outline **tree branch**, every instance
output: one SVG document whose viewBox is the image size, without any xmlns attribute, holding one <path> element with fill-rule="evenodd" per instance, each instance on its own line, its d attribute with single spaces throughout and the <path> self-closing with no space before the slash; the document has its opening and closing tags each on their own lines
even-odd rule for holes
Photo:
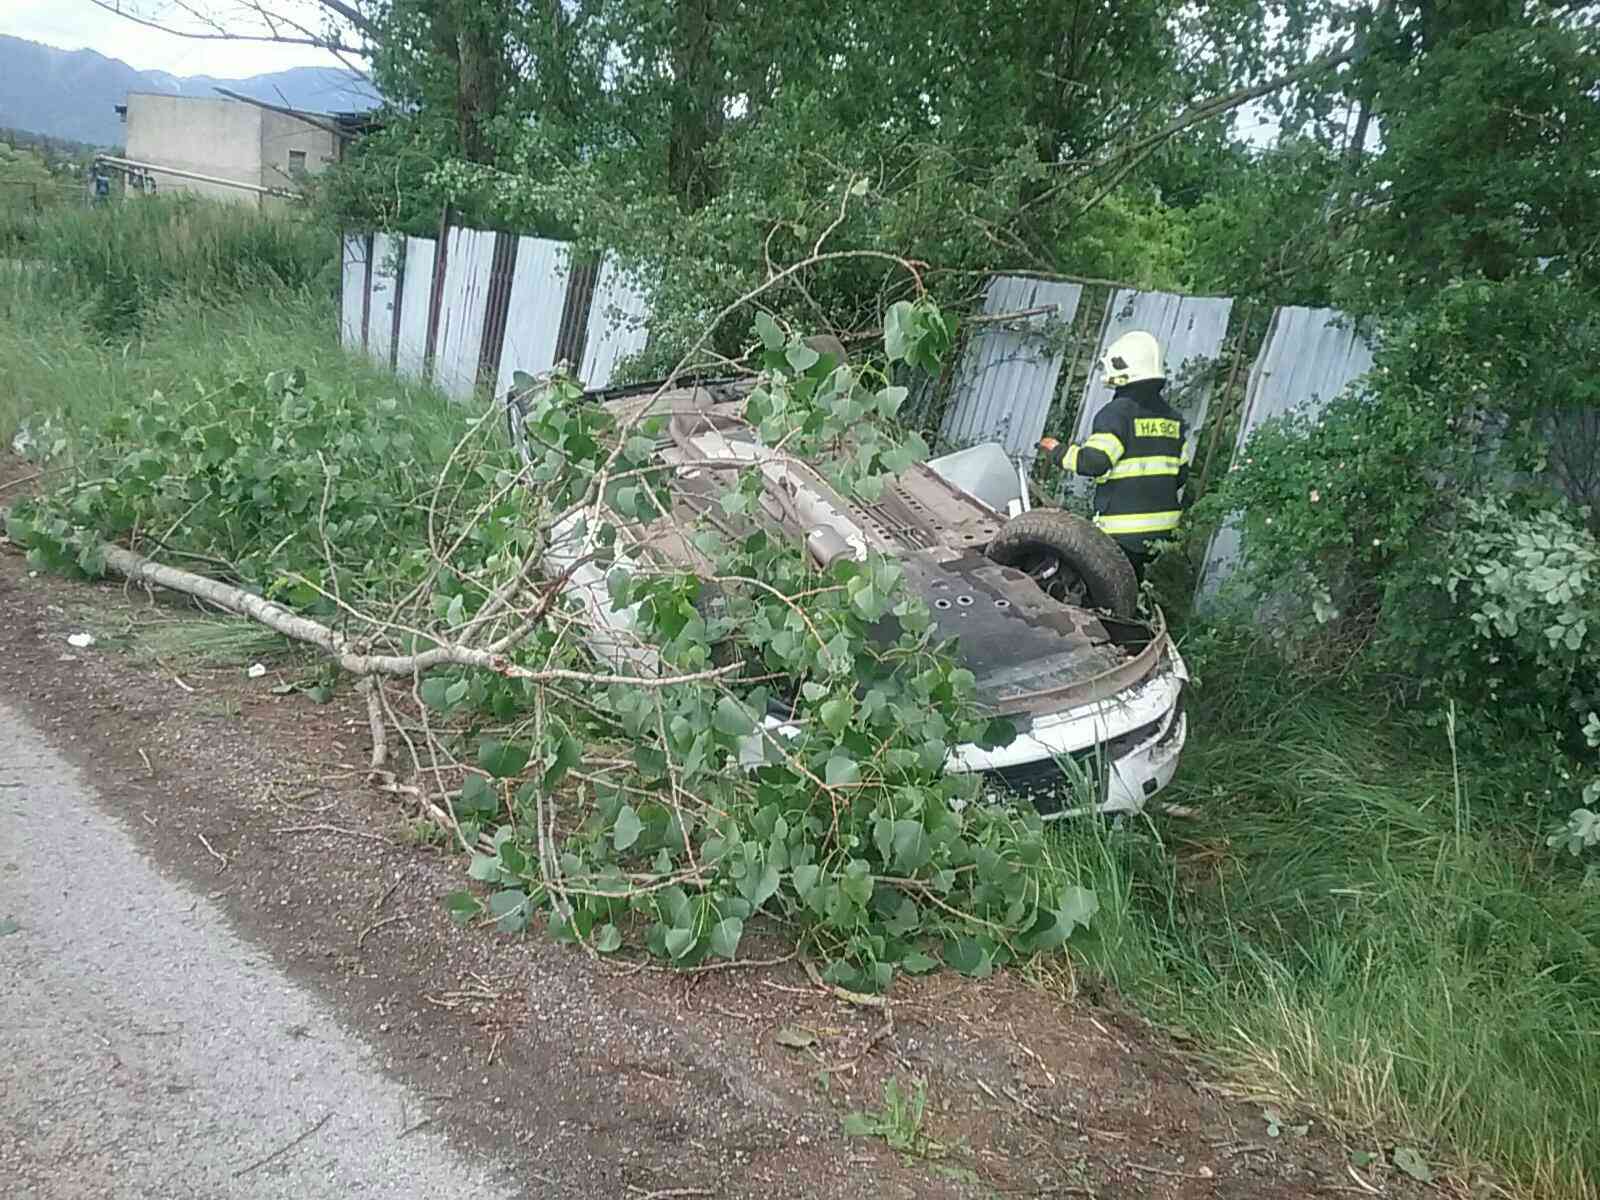
<svg viewBox="0 0 1600 1200">
<path fill-rule="evenodd" d="M 416 675 L 445 665 L 475 668 L 536 684 L 559 681 L 613 684 L 654 689 L 724 677 L 742 669 L 742 663 L 683 675 L 629 676 L 554 668 L 533 670 L 520 666 L 498 652 L 449 643 L 412 655 L 365 654 L 352 649 L 349 640 L 335 630 L 242 589 L 156 562 L 119 546 L 102 542 L 105 566 L 131 581 L 161 587 L 195 597 L 252 620 L 288 638 L 322 648 L 345 671 L 356 676 L 389 675 L 399 676 Z"/>
<path fill-rule="evenodd" d="M 333 53 L 364 56 L 366 52 L 360 48 L 349 45 L 337 38 L 322 37 L 306 33 L 301 36 L 268 33 L 262 34 L 232 33 L 219 28 L 211 31 L 187 30 L 123 9 L 121 0 L 89 0 L 93 4 L 107 12 L 145 27 L 174 36 L 192 40 L 251 42 L 310 46 L 328 50 Z M 346 6 L 332 0 L 317 1 L 344 17 Z M 373 26 L 364 17 L 352 22 L 361 32 L 370 34 Z"/>
</svg>

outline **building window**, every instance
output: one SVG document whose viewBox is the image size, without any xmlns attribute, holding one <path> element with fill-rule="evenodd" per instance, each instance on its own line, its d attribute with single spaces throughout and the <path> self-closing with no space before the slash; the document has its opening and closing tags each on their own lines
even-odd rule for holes
<svg viewBox="0 0 1600 1200">
<path fill-rule="evenodd" d="M 297 150 L 289 150 L 288 155 L 288 172 L 293 177 L 298 177 L 304 175 L 306 171 L 306 152 Z"/>
</svg>

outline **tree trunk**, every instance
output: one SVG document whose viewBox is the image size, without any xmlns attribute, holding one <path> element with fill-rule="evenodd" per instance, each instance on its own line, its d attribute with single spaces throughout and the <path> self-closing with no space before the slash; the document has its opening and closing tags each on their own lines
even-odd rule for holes
<svg viewBox="0 0 1600 1200">
<path fill-rule="evenodd" d="M 473 6 L 470 0 L 441 0 L 430 17 L 430 34 L 434 52 L 447 64 L 454 92 L 458 150 L 468 161 L 492 164 L 496 158 L 490 126 L 499 109 L 500 96 L 503 89 L 504 57 L 502 41 L 496 20 L 480 6 Z"/>
<path fill-rule="evenodd" d="M 690 211 L 703 207 L 721 188 L 710 154 L 725 121 L 724 73 L 713 51 L 719 16 L 719 0 L 678 0 L 671 52 L 672 74 L 667 169 L 669 191 L 682 207 Z"/>
</svg>

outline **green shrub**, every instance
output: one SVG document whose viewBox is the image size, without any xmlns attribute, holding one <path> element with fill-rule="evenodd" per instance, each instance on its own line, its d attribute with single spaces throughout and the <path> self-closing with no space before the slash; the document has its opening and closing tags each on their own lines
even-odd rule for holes
<svg viewBox="0 0 1600 1200">
<path fill-rule="evenodd" d="M 404 406 L 395 395 L 373 395 L 308 379 L 302 370 L 280 370 L 261 380 L 234 380 L 194 397 L 153 392 L 98 415 L 89 425 L 69 431 L 80 479 L 61 492 L 14 508 L 8 532 L 39 566 L 103 574 L 100 540 L 133 540 L 148 551 L 207 569 L 320 616 L 335 611 L 333 596 L 367 600 L 420 580 L 427 572 L 426 538 L 434 483 L 463 429 L 463 414 L 414 396 Z M 447 521 L 456 504 L 469 506 L 481 498 L 510 459 L 502 447 L 498 461 L 475 456 L 464 465 L 462 485 L 436 505 Z M 483 533 L 457 565 L 480 562 L 492 535 Z"/>
<path fill-rule="evenodd" d="M 1574 513 L 1558 507 L 1521 511 L 1503 496 L 1465 502 L 1458 525 L 1442 543 L 1445 574 L 1429 578 L 1453 607 L 1451 624 L 1463 635 L 1431 648 L 1431 675 L 1458 694 L 1483 691 L 1496 704 L 1530 706 L 1528 724 L 1559 726 L 1571 721 L 1575 730 L 1585 714 L 1600 706 L 1600 542 Z"/>
</svg>

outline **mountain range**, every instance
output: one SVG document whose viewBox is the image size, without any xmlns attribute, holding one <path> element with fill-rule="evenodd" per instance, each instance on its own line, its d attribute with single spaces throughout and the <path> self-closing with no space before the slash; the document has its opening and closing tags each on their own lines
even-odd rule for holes
<svg viewBox="0 0 1600 1200">
<path fill-rule="evenodd" d="M 365 110 L 377 106 L 378 98 L 366 82 L 338 68 L 304 67 L 232 80 L 202 76 L 180 77 L 157 71 L 142 71 L 88 49 L 70 51 L 0 34 L 0 126 L 101 146 L 121 147 L 126 132 L 113 107 L 123 104 L 130 90 L 213 97 L 219 85 L 260 100 L 305 110 L 325 112 Z"/>
</svg>

